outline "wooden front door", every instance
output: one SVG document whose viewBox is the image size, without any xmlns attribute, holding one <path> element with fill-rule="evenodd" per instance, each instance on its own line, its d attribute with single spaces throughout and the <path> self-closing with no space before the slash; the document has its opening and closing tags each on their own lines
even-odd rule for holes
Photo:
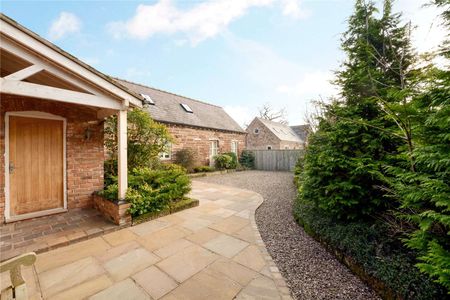
<svg viewBox="0 0 450 300">
<path fill-rule="evenodd" d="M 64 170 L 64 124 L 62 120 L 46 119 L 30 117 L 16 116 L 11 115 L 9 118 L 9 162 L 5 162 L 9 170 L 9 192 L 10 214 L 11 217 L 37 212 L 64 207 L 64 178 L 63 174 Z"/>
</svg>

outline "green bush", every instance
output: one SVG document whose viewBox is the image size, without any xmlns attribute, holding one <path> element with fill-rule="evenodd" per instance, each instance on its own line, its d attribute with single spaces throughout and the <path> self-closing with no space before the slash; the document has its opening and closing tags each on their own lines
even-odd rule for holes
<svg viewBox="0 0 450 300">
<path fill-rule="evenodd" d="M 228 169 L 235 169 L 237 168 L 239 163 L 238 164 L 238 159 L 236 154 L 233 152 L 225 152 L 227 153 L 222 153 L 229 156 L 233 159 L 232 160 L 230 164 Z"/>
<path fill-rule="evenodd" d="M 179 165 L 180 165 L 185 168 L 188 172 L 192 172 L 197 162 L 197 157 L 196 152 L 192 149 L 188 148 L 184 148 L 176 152 L 174 162 Z"/>
<path fill-rule="evenodd" d="M 304 157 L 300 157 L 297 161 L 294 170 L 294 184 L 298 187 L 300 183 L 300 178 L 303 171 Z"/>
<path fill-rule="evenodd" d="M 230 155 L 226 154 L 222 154 L 214 157 L 215 163 L 215 167 L 220 170 L 229 169 L 231 168 L 233 162 L 233 158 Z"/>
<path fill-rule="evenodd" d="M 244 152 L 243 150 L 239 159 L 239 162 L 241 166 L 247 169 L 254 169 L 255 165 L 255 159 L 254 154 L 250 151 L 248 151 L 244 150 Z"/>
<path fill-rule="evenodd" d="M 186 173 L 185 169 L 177 165 L 163 165 L 161 169 L 154 170 L 147 167 L 135 168 L 128 174 L 128 187 L 126 199 L 131 205 L 129 212 L 134 216 L 141 215 L 147 213 L 160 211 L 166 208 L 173 202 L 183 199 L 190 190 L 190 180 Z M 117 177 L 112 177 L 112 183 L 99 193 L 104 197 L 111 200 L 117 200 L 118 192 Z"/>
<path fill-rule="evenodd" d="M 195 167 L 194 170 L 195 173 L 208 172 L 212 172 L 216 170 L 212 167 L 208 166 L 198 166 L 200 167 Z"/>
<path fill-rule="evenodd" d="M 132 169 L 138 167 L 154 167 L 159 161 L 158 157 L 159 153 L 163 152 L 167 144 L 173 140 L 165 125 L 155 122 L 146 111 L 139 109 L 134 109 L 128 112 L 127 121 L 128 121 L 127 132 L 127 149 L 128 169 Z M 105 148 L 110 161 L 105 166 L 105 178 L 117 176 L 117 151 L 118 147 L 117 138 L 117 116 L 111 116 L 106 119 L 105 124 Z"/>
<path fill-rule="evenodd" d="M 422 274 L 419 270 L 414 267 L 416 253 L 403 247 L 399 240 L 390 234 L 388 225 L 381 221 L 368 221 L 350 222 L 338 221 L 327 215 L 312 202 L 303 200 L 299 197 L 296 201 L 294 208 L 294 215 L 296 219 L 310 235 L 320 239 L 333 248 L 350 257 L 370 275 L 384 283 L 391 291 L 395 292 L 403 299 L 444 299 L 446 293 L 444 289 Z"/>
</svg>

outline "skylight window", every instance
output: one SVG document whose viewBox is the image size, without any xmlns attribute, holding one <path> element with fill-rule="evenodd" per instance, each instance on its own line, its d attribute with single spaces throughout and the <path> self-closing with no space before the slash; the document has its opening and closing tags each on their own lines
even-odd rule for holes
<svg viewBox="0 0 450 300">
<path fill-rule="evenodd" d="M 186 112 L 193 113 L 193 110 L 186 104 L 182 103 L 180 104 L 182 107 Z"/>
<path fill-rule="evenodd" d="M 146 102 L 146 104 L 156 105 L 155 104 L 154 102 L 149 95 L 141 93 L 140 95 L 143 97 Z"/>
</svg>

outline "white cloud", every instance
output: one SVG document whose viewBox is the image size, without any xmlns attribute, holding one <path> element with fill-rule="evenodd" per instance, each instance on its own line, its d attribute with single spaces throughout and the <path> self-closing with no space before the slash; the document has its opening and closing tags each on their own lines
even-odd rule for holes
<svg viewBox="0 0 450 300">
<path fill-rule="evenodd" d="M 412 42 L 414 47 L 420 52 L 424 52 L 434 50 L 441 44 L 444 39 L 446 34 L 446 30 L 442 25 L 442 20 L 440 16 L 442 10 L 433 5 L 423 6 L 431 2 L 428 0 L 399 0 L 394 8 L 403 13 L 403 18 L 408 21 L 411 20 L 412 25 L 417 27 L 412 31 Z"/>
<path fill-rule="evenodd" d="M 324 98 L 335 94 L 336 90 L 328 81 L 333 78 L 333 73 L 323 70 L 312 69 L 296 62 L 284 58 L 270 48 L 254 41 L 243 39 L 228 33 L 224 35 L 227 45 L 234 54 L 232 61 L 239 66 L 242 71 L 240 75 L 245 84 L 256 91 L 249 95 L 236 95 L 235 99 L 240 102 L 240 106 L 229 108 L 230 115 L 242 122 L 247 122 L 257 115 L 259 107 L 264 103 L 270 103 L 274 110 L 285 108 L 287 112 L 289 124 L 299 124 L 304 123 L 304 118 L 308 111 L 314 111 L 312 100 L 317 100 L 320 95 Z M 337 68 L 338 61 L 335 66 L 330 66 L 330 69 Z"/>
<path fill-rule="evenodd" d="M 310 15 L 310 11 L 303 9 L 301 5 L 301 1 L 297 0 L 281 0 L 281 5 L 283 14 L 287 16 L 290 16 L 296 18 L 305 18 L 309 16 Z"/>
<path fill-rule="evenodd" d="M 334 75 L 331 71 L 313 70 L 315 71 L 304 72 L 300 76 L 295 82 L 282 84 L 277 87 L 277 91 L 283 94 L 302 97 L 314 95 L 320 96 L 324 98 L 338 94 L 338 88 L 330 82 L 334 79 Z"/>
<path fill-rule="evenodd" d="M 57 19 L 54 20 L 51 25 L 48 34 L 50 39 L 55 40 L 62 38 L 66 35 L 79 32 L 82 24 L 81 21 L 75 14 L 67 12 L 61 12 Z"/>
<path fill-rule="evenodd" d="M 250 123 L 253 118 L 255 117 L 256 113 L 256 109 L 251 110 L 250 108 L 245 106 L 239 105 L 226 105 L 224 108 L 227 113 L 243 128 Z"/>
<path fill-rule="evenodd" d="M 124 76 L 125 79 L 133 81 L 144 84 L 148 83 L 149 80 L 151 76 L 151 72 L 147 70 L 142 70 L 144 69 L 140 68 L 131 67 L 126 69 Z"/>
<path fill-rule="evenodd" d="M 171 0 L 159 0 L 156 4 L 150 5 L 142 4 L 137 7 L 135 15 L 130 20 L 109 23 L 107 27 L 110 33 L 117 38 L 128 36 L 133 38 L 142 39 L 146 39 L 158 33 L 169 34 L 184 33 L 193 46 L 204 40 L 213 37 L 227 29 L 229 24 L 246 13 L 251 7 L 264 7 L 277 3 L 281 6 L 284 15 L 292 16 L 298 18 L 307 16 L 300 5 L 300 0 L 219 0 L 203 2 L 187 10 L 180 10 L 173 4 Z"/>
</svg>

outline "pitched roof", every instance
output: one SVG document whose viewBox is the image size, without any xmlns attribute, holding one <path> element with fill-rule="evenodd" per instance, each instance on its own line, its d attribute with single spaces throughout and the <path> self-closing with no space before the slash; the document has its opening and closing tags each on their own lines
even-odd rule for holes
<svg viewBox="0 0 450 300">
<path fill-rule="evenodd" d="M 256 118 L 262 123 L 278 138 L 283 141 L 288 141 L 301 143 L 304 141 L 303 140 L 299 138 L 292 128 L 287 125 L 261 118 Z"/>
<path fill-rule="evenodd" d="M 290 126 L 295 133 L 304 141 L 306 140 L 309 133 L 310 127 L 308 124 L 304 124 L 306 125 L 302 125 Z"/>
<path fill-rule="evenodd" d="M 10 25 L 16 29 L 21 31 L 27 35 L 55 51 L 63 56 L 68 59 L 74 62 L 83 68 L 91 72 L 105 80 L 114 86 L 125 92 L 131 96 L 130 101 L 133 101 L 133 104 L 137 106 L 141 106 L 142 99 L 141 96 L 129 90 L 113 80 L 112 78 L 106 75 L 87 64 L 54 44 L 19 23 L 2 13 L 0 13 L 0 19 Z"/>
<path fill-rule="evenodd" d="M 196 100 L 154 88 L 116 78 L 115 80 L 132 91 L 136 93 L 149 95 L 155 105 L 149 105 L 146 109 L 155 120 L 161 122 L 192 126 L 219 130 L 246 133 L 225 111 L 222 107 Z M 192 113 L 187 112 L 180 104 L 186 104 L 192 109 Z"/>
</svg>

